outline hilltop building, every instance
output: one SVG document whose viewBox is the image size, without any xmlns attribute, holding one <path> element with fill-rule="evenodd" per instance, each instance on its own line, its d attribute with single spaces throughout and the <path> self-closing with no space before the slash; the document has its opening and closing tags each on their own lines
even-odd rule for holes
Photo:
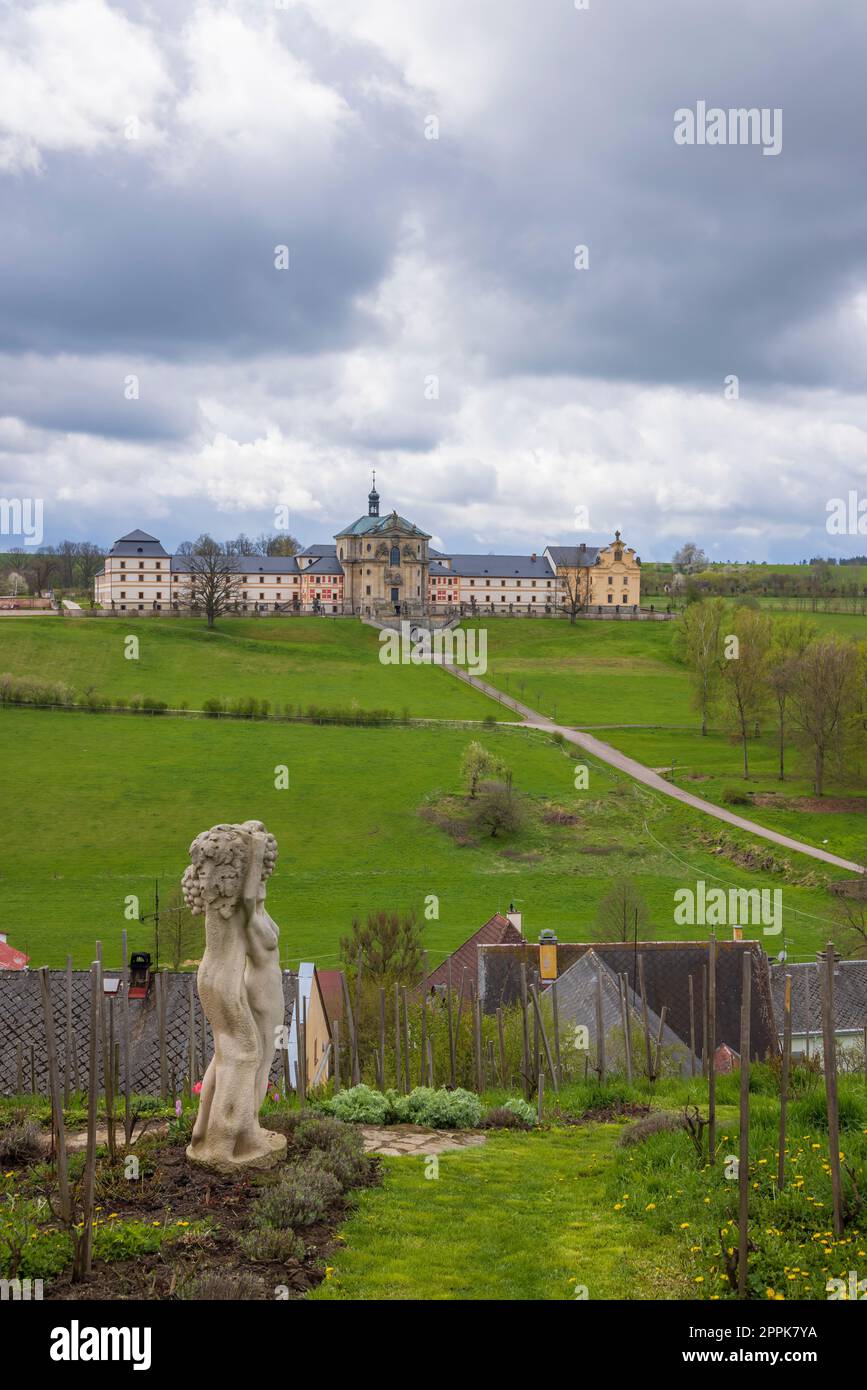
<svg viewBox="0 0 867 1390">
<path fill-rule="evenodd" d="M 226 558 L 226 569 L 233 577 L 233 607 L 240 613 L 322 613 L 374 618 L 473 615 L 555 615 L 584 613 L 599 616 L 631 617 L 640 614 L 640 558 L 622 540 L 619 531 L 607 546 L 548 546 L 529 555 L 443 553 L 430 548 L 431 535 L 395 511 L 382 515 L 374 478 L 366 513 L 342 529 L 332 543 L 311 545 L 295 557 L 243 555 Z M 95 599 L 102 609 L 117 612 L 185 611 L 195 599 L 196 561 L 187 556 L 170 555 L 156 537 L 135 529 L 115 542 L 95 580 Z"/>
</svg>

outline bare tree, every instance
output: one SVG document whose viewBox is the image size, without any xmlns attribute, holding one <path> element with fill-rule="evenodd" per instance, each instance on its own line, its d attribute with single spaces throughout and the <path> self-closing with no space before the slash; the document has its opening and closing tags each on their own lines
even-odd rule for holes
<svg viewBox="0 0 867 1390">
<path fill-rule="evenodd" d="M 854 644 L 832 634 L 810 644 L 799 658 L 796 677 L 791 694 L 792 722 L 801 740 L 810 751 L 813 759 L 813 786 L 816 797 L 823 795 L 827 758 L 834 753 L 842 760 L 854 741 L 859 698 L 859 657 Z"/>
<path fill-rule="evenodd" d="M 593 935 L 598 941 L 626 942 L 636 937 L 641 940 L 644 928 L 649 924 L 650 914 L 646 900 L 642 897 L 633 881 L 626 878 L 618 878 L 599 903 Z"/>
<path fill-rule="evenodd" d="M 104 553 L 102 548 L 90 542 L 82 542 L 78 544 L 75 563 L 75 567 L 81 587 L 85 588 L 90 586 L 95 576 L 102 569 L 104 562 Z"/>
<path fill-rule="evenodd" d="M 178 597 L 195 612 L 205 613 L 208 628 L 213 629 L 217 618 L 229 611 L 237 602 L 240 592 L 240 584 L 235 557 L 210 537 L 204 537 L 197 542 L 193 553 L 188 558 L 188 574 L 180 587 L 182 592 Z"/>
<path fill-rule="evenodd" d="M 573 570 L 566 567 L 560 576 L 563 594 L 563 608 L 569 614 L 571 624 L 575 623 L 577 614 L 587 608 L 589 597 L 589 569 L 578 566 Z"/>
</svg>

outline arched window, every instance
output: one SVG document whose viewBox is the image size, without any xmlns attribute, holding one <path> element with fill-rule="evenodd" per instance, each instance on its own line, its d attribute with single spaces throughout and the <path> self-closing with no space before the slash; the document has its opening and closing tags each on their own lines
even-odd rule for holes
<svg viewBox="0 0 867 1390">
<path fill-rule="evenodd" d="M 390 553 L 390 564 L 397 567 L 400 563 L 400 549 L 398 545 L 392 545 Z"/>
</svg>

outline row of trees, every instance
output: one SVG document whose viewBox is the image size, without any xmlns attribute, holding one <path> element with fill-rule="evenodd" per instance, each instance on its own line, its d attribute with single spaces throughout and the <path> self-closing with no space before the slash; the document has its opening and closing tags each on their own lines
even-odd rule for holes
<svg viewBox="0 0 867 1390">
<path fill-rule="evenodd" d="M 21 576 L 30 592 L 37 595 L 50 588 L 57 587 L 76 590 L 90 586 L 103 564 L 104 552 L 102 548 L 88 541 L 75 541 L 65 540 L 57 546 L 44 546 L 35 552 L 16 547 L 9 552 L 4 569 Z"/>
<path fill-rule="evenodd" d="M 694 706 L 700 715 L 702 736 L 707 736 L 711 715 L 719 708 L 742 747 L 744 777 L 749 778 L 749 740 L 760 733 L 762 722 L 772 713 L 777 729 L 779 780 L 784 780 L 787 743 L 793 738 L 812 758 L 814 794 L 823 795 L 827 765 L 832 761 L 842 773 L 849 768 L 863 745 L 867 710 L 867 648 L 834 634 L 821 636 L 807 619 L 795 616 L 775 620 L 760 610 L 741 606 L 731 609 L 723 599 L 713 597 L 687 606 L 675 636 L 675 649 L 689 668 Z"/>
<path fill-rule="evenodd" d="M 296 538 L 283 531 L 283 533 L 262 533 L 255 540 L 242 533 L 232 540 L 220 543 L 207 533 L 201 534 L 196 541 L 183 541 L 177 547 L 176 554 L 186 557 L 208 553 L 220 553 L 227 556 L 283 556 L 290 557 L 298 554 L 302 546 Z"/>
</svg>

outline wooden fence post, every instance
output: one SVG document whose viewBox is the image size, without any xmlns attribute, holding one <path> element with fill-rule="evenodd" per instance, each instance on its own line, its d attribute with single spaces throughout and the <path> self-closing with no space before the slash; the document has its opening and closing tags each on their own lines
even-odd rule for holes
<svg viewBox="0 0 867 1390">
<path fill-rule="evenodd" d="M 822 1007 L 823 1029 L 823 1055 L 829 1138 L 829 1158 L 832 1178 L 833 1224 L 834 1233 L 839 1238 L 843 1232 L 842 1203 L 842 1185 L 840 1161 L 839 1121 L 836 1054 L 836 1016 L 834 979 L 835 953 L 834 943 L 829 941 L 824 956 L 824 982 L 820 991 Z"/>
<path fill-rule="evenodd" d="M 694 1077 L 696 1073 L 696 1057 L 695 1053 L 696 1045 L 695 1020 L 694 995 L 694 981 L 691 973 L 688 977 L 689 1004 L 690 1032 L 691 1074 Z"/>
<path fill-rule="evenodd" d="M 619 994 L 621 1010 L 621 1017 L 624 1034 L 624 1063 L 627 1082 L 631 1084 L 633 1080 L 632 1051 L 631 1042 L 631 1022 L 629 1006 L 628 985 L 628 977 L 622 973 L 618 975 Z"/>
<path fill-rule="evenodd" d="M 95 1181 L 97 1112 L 99 1089 L 98 1066 L 98 1041 L 101 983 L 101 967 L 96 960 L 91 966 L 91 987 L 89 1053 L 87 1145 L 84 1175 L 82 1207 L 83 1224 L 80 1242 L 78 1278 L 87 1276 L 91 1272 Z"/>
<path fill-rule="evenodd" d="M 335 1095 L 339 1093 L 341 1088 L 340 1069 L 340 1026 L 339 1019 L 335 1018 L 332 1026 L 333 1042 L 333 1091 Z"/>
<path fill-rule="evenodd" d="M 552 1010 L 554 1042 L 554 1050 L 558 1087 L 562 1085 L 562 1069 L 560 1043 L 558 992 L 558 982 L 554 980 L 551 986 Z"/>
<path fill-rule="evenodd" d="M 401 1030 L 399 985 L 395 981 L 394 990 L 394 1018 L 395 1040 L 395 1088 L 404 1094 L 404 1086 L 401 1053 Z"/>
<path fill-rule="evenodd" d="M 535 1013 L 536 1020 L 541 1036 L 553 1088 L 556 1093 L 559 1088 L 557 1074 L 547 1034 L 542 1017 L 540 1004 L 537 989 L 534 983 L 530 990 L 531 997 Z M 540 1077 L 542 1072 L 540 1066 Z"/>
<path fill-rule="evenodd" d="M 452 1007 L 452 987 L 451 958 L 449 957 L 447 964 L 446 996 L 447 1000 L 447 1017 L 450 1065 L 450 1083 L 453 1089 L 456 1085 L 456 1064 L 455 1041 Z"/>
<path fill-rule="evenodd" d="M 716 1156 L 716 1068 L 715 1061 L 716 1039 L 716 950 L 717 944 L 715 935 L 712 931 L 708 947 L 708 1016 L 707 1020 L 708 1036 L 708 1134 L 709 1164 L 714 1165 Z M 744 953 L 749 959 L 749 951 Z"/>
<path fill-rule="evenodd" d="M 529 1035 L 527 1012 L 527 988 L 526 965 L 522 961 L 520 977 L 522 1020 L 522 1065 L 523 1083 L 525 1099 L 529 1100 L 532 1093 L 532 1088 L 530 1074 L 530 1058 Z"/>
<path fill-rule="evenodd" d="M 792 1015 L 791 1011 L 792 977 L 788 972 L 785 977 L 784 1026 L 783 1051 L 781 1069 L 780 1116 L 779 1125 L 777 1186 L 779 1191 L 783 1191 L 785 1180 L 785 1154 L 787 1110 L 791 1048 Z"/>
<path fill-rule="evenodd" d="M 738 1176 L 739 1180 L 739 1244 L 738 1267 L 738 1293 L 740 1298 L 745 1298 L 747 1291 L 749 1174 L 749 1101 L 750 1055 L 751 976 L 752 970 L 751 951 L 747 950 L 743 954 L 742 998 L 740 1040 L 740 1120 Z"/>
<path fill-rule="evenodd" d="M 649 1081 L 653 1081 L 653 1069 L 648 1011 L 644 970 L 644 959 L 643 954 L 639 953 L 637 958 L 639 979 L 639 990 L 641 999 L 645 1045 L 647 1077 Z"/>
<path fill-rule="evenodd" d="M 496 1013 L 497 1021 L 499 1056 L 500 1086 L 507 1089 L 508 1085 L 506 1074 L 506 1058 L 505 1043 L 504 1022 L 502 1006 L 498 1006 Z"/>
<path fill-rule="evenodd" d="M 380 987 L 379 996 L 379 1049 L 381 1086 L 383 1091 L 387 1089 L 385 1068 L 386 1048 L 386 992 L 384 987 Z"/>
<path fill-rule="evenodd" d="M 72 956 L 68 954 L 66 960 L 65 1000 L 66 1008 L 64 1085 L 64 1105 L 68 1105 L 70 1100 L 73 1074 L 72 1055 Z"/>
<path fill-rule="evenodd" d="M 606 1079 L 606 1060 L 605 1037 L 601 962 L 596 974 L 595 989 L 595 1003 L 597 1042 L 597 1070 L 600 1082 L 604 1086 Z"/>
<path fill-rule="evenodd" d="M 409 1044 L 408 999 L 407 986 L 402 986 L 403 1015 L 404 1070 L 405 1074 L 405 1093 L 409 1094 L 412 1089 L 411 1072 L 411 1064 Z"/>
<path fill-rule="evenodd" d="M 39 970 L 46 1038 L 49 1090 L 56 1136 L 56 1156 L 58 1180 L 60 1216 L 63 1221 L 71 1221 L 73 1211 L 69 1180 L 66 1147 L 65 1124 L 61 1095 L 59 1072 L 56 1049 L 54 1021 L 49 974 L 46 967 Z"/>
</svg>

